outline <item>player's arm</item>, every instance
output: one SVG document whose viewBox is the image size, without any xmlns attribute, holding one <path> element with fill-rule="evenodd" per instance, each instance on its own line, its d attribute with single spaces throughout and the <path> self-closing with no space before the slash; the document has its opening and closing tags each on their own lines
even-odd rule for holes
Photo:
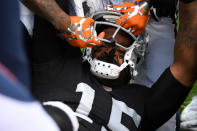
<svg viewBox="0 0 197 131">
<path fill-rule="evenodd" d="M 46 102 L 43 102 L 43 106 L 45 109 L 54 120 L 58 126 L 61 130 L 62 131 L 77 131 L 79 127 L 79 124 L 76 116 L 73 110 L 68 106 L 62 102 L 60 101 L 50 101 Z"/>
<path fill-rule="evenodd" d="M 180 27 L 179 31 L 177 35 L 175 46 L 174 57 L 174 62 L 170 69 L 174 77 L 180 82 L 184 85 L 188 87 L 192 87 L 192 86 L 195 81 L 197 77 L 197 27 L 197 0 L 194 0 L 194 1 L 190 3 L 186 3 L 180 2 Z M 190 0 L 181 0 L 184 1 L 192 1 Z"/>
<path fill-rule="evenodd" d="M 184 100 L 187 96 L 197 77 L 197 51 L 196 53 L 197 47 L 197 28 L 196 30 L 197 24 L 197 0 L 190 3 L 186 3 L 180 2 L 180 29 L 177 35 L 175 46 L 174 61 L 170 68 L 165 71 L 153 86 L 150 90 L 150 94 L 147 101 L 147 105 L 145 107 L 145 116 L 142 122 L 144 129 L 148 128 L 155 129 L 170 118 L 178 109 L 181 105 Z"/>
<path fill-rule="evenodd" d="M 169 17 L 173 19 L 175 19 L 175 15 L 176 13 L 178 0 L 150 0 L 150 7 L 152 7 L 151 14 L 155 20 L 159 21 L 161 17 Z"/>
<path fill-rule="evenodd" d="M 94 20 L 90 18 L 86 18 L 75 16 L 70 16 L 63 11 L 55 1 L 56 0 L 22 0 L 23 3 L 36 14 L 44 18 L 50 22 L 56 29 L 64 35 L 66 39 L 72 46 L 83 47 L 95 45 L 101 45 L 101 44 L 98 40 L 96 35 L 93 35 L 92 28 L 94 21 Z"/>
<path fill-rule="evenodd" d="M 59 31 L 61 32 L 65 32 L 70 24 L 70 16 L 63 11 L 55 1 L 56 0 L 22 0 L 23 3 L 36 14 L 42 17 L 43 17 L 51 23 L 52 23 L 55 28 Z"/>
</svg>

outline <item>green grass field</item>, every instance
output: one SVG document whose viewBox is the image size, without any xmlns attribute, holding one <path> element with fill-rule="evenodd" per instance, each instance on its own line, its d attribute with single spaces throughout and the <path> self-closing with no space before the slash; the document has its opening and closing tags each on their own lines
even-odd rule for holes
<svg viewBox="0 0 197 131">
<path fill-rule="evenodd" d="M 179 110 L 179 113 L 181 113 L 184 108 L 189 104 L 193 96 L 197 95 L 197 80 L 194 86 L 190 92 L 186 99 L 182 105 Z"/>
</svg>

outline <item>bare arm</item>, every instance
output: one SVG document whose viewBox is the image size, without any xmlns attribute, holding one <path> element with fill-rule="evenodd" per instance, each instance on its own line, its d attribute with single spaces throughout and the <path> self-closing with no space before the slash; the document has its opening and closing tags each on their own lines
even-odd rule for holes
<svg viewBox="0 0 197 131">
<path fill-rule="evenodd" d="M 67 29 L 70 23 L 70 19 L 69 15 L 64 12 L 55 1 L 56 0 L 22 0 L 23 3 L 31 10 L 36 14 L 44 18 L 49 21 L 49 22 L 53 24 L 53 25 L 58 31 L 63 32 Z"/>
<path fill-rule="evenodd" d="M 180 29 L 177 36 L 175 45 L 174 62 L 170 69 L 175 78 L 184 85 L 190 87 L 192 86 L 197 78 L 197 7 L 197 0 L 194 0 L 193 2 L 186 4 L 180 2 Z"/>
</svg>

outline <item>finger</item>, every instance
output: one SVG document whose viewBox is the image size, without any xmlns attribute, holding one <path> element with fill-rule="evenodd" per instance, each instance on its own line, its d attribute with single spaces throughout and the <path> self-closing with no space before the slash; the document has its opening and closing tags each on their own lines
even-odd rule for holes
<svg viewBox="0 0 197 131">
<path fill-rule="evenodd" d="M 89 21 L 91 23 L 95 22 L 94 21 L 92 18 L 88 17 L 87 16 L 86 21 Z"/>
<path fill-rule="evenodd" d="M 131 28 L 132 26 L 132 30 L 134 26 L 135 28 L 135 24 L 132 19 L 133 18 L 131 18 L 127 20 L 122 24 L 122 28 L 123 27 L 127 29 Z"/>
<path fill-rule="evenodd" d="M 98 36 L 96 39 L 96 37 L 93 39 L 88 40 L 90 46 L 88 47 L 99 45 L 99 46 L 103 44 L 99 41 L 98 37 L 99 38 L 101 39 L 104 38 L 105 34 L 105 32 L 101 32 Z"/>
<path fill-rule="evenodd" d="M 115 23 L 119 25 L 121 24 L 122 26 L 123 24 L 124 23 L 128 20 L 129 16 L 130 15 L 126 14 L 120 17 L 120 19 Z"/>
<path fill-rule="evenodd" d="M 124 21 L 128 18 L 126 16 L 122 16 L 116 23 L 118 25 L 123 24 L 123 20 Z"/>
<path fill-rule="evenodd" d="M 112 11 L 114 11 L 114 12 L 122 12 L 122 13 L 128 13 L 129 11 L 132 11 L 132 10 L 130 10 L 131 7 L 133 7 L 134 5 L 132 2 L 125 2 L 125 3 L 123 3 L 122 5 L 115 5 L 115 6 L 114 5 Z M 129 9 L 129 10 L 128 10 Z"/>
<path fill-rule="evenodd" d="M 142 30 L 137 30 L 132 33 L 136 36 L 142 33 Z"/>
<path fill-rule="evenodd" d="M 97 45 L 93 43 L 89 43 L 88 42 L 87 47 L 93 47 Z"/>
<path fill-rule="evenodd" d="M 128 19 L 124 22 L 122 26 L 127 29 L 131 27 L 137 26 L 136 25 L 135 17 L 135 16 Z"/>
<path fill-rule="evenodd" d="M 88 43 L 83 43 L 85 44 L 81 44 L 76 47 L 85 48 L 88 46 Z"/>
<path fill-rule="evenodd" d="M 92 45 L 90 42 L 88 45 L 87 43 L 87 47 L 91 47 L 91 48 L 95 46 L 96 45 Z"/>
<path fill-rule="evenodd" d="M 70 16 L 71 24 L 77 23 L 84 17 L 75 16 Z"/>
<path fill-rule="evenodd" d="M 130 8 L 126 9 L 122 9 L 121 12 L 123 13 L 134 12 L 134 8 Z"/>
<path fill-rule="evenodd" d="M 102 43 L 98 41 L 98 39 L 94 37 L 95 38 L 90 39 L 86 42 L 89 42 L 87 43 L 94 46 L 99 45 L 99 46 L 103 44 Z"/>
<path fill-rule="evenodd" d="M 132 33 L 136 36 L 142 33 L 143 31 L 143 29 L 139 28 L 136 26 L 135 25 L 132 29 Z"/>
<path fill-rule="evenodd" d="M 113 8 L 117 8 L 130 7 L 134 6 L 135 5 L 131 2 L 125 2 L 121 5 L 117 5 L 113 6 Z"/>
<path fill-rule="evenodd" d="M 94 20 L 89 17 L 85 18 L 87 19 L 82 23 L 82 30 L 84 30 L 88 28 L 89 28 L 90 25 L 94 23 Z"/>
<path fill-rule="evenodd" d="M 105 32 L 101 32 L 98 36 L 98 38 L 102 38 L 100 39 L 104 38 L 105 34 Z"/>
<path fill-rule="evenodd" d="M 68 41 L 71 46 L 79 47 L 84 48 L 87 46 L 87 43 L 83 41 L 78 40 L 80 41 L 78 41 L 74 40 L 70 40 Z"/>
<path fill-rule="evenodd" d="M 116 7 L 116 5 L 114 6 L 112 6 L 112 8 L 107 8 L 107 11 L 117 12 L 121 12 L 122 11 L 122 7 L 113 8 Z"/>
<path fill-rule="evenodd" d="M 132 26 L 133 28 L 133 24 L 129 23 L 129 24 L 125 22 L 122 26 L 123 27 L 127 29 L 131 28 Z"/>
<path fill-rule="evenodd" d="M 113 10 L 110 10 L 114 12 L 118 12 L 125 13 L 134 12 L 134 8 L 129 8 L 131 7 L 125 9 L 123 8 L 117 8 Z"/>
<path fill-rule="evenodd" d="M 117 12 L 122 12 L 122 10 L 110 10 L 108 11 Z"/>
</svg>

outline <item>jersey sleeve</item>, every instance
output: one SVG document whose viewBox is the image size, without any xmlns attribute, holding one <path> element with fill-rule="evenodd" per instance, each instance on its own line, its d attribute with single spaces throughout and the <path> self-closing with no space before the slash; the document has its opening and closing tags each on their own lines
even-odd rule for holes
<svg viewBox="0 0 197 131">
<path fill-rule="evenodd" d="M 148 92 L 147 100 L 145 106 L 143 119 L 141 123 L 142 130 L 145 129 L 154 130 L 158 128 L 161 125 L 173 116 L 174 112 L 175 114 L 187 96 L 191 88 L 187 87 L 186 87 L 176 80 L 171 73 L 170 69 L 169 68 L 164 71 L 164 72 Z"/>
<path fill-rule="evenodd" d="M 60 101 L 49 101 L 47 102 L 43 102 L 43 106 L 45 109 L 55 121 L 58 126 L 61 130 L 62 131 L 77 131 L 79 127 L 79 124 L 76 116 L 72 109 L 67 105 Z"/>
</svg>

